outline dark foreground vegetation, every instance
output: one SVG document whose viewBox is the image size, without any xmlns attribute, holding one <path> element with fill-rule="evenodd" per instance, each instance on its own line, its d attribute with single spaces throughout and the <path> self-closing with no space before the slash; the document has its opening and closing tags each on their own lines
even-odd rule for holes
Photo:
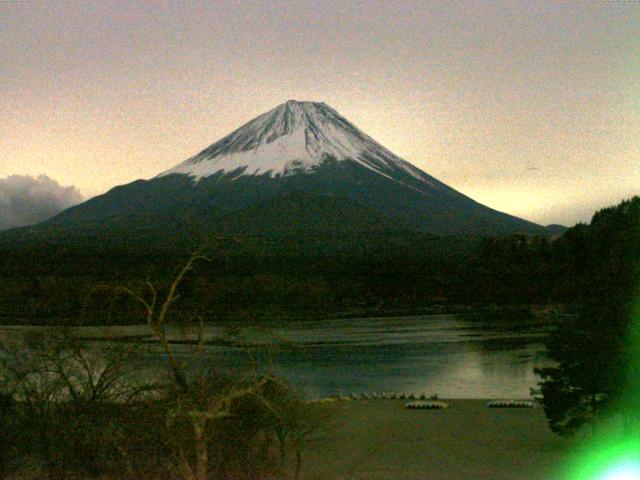
<svg viewBox="0 0 640 480">
<path fill-rule="evenodd" d="M 72 478 L 127 478 L 205 480 L 209 478 L 229 479 L 300 478 L 304 453 L 309 442 L 317 438 L 327 423 L 327 417 L 318 405 L 305 401 L 294 389 L 263 365 L 238 366 L 237 371 L 219 371 L 214 357 L 206 353 L 201 329 L 198 343 L 181 356 L 163 333 L 171 306 L 177 300 L 180 284 L 199 257 L 193 255 L 174 278 L 166 293 L 160 293 L 151 282 L 143 293 L 124 287 L 113 287 L 144 306 L 146 323 L 166 357 L 166 365 L 145 366 L 143 347 L 108 342 L 100 347 L 91 347 L 64 327 L 26 332 L 2 339 L 0 345 L 0 479 L 10 474 L 23 478 L 67 479 Z"/>
<path fill-rule="evenodd" d="M 11 473 L 21 478 L 118 478 L 203 480 L 207 478 L 230 479 L 299 478 L 308 441 L 326 424 L 323 412 L 314 404 L 305 402 L 284 382 L 265 373 L 255 377 L 246 374 L 239 379 L 213 370 L 190 379 L 187 388 L 182 388 L 156 374 L 154 382 L 140 382 L 141 374 L 132 365 L 132 352 L 96 352 L 81 346 L 69 335 L 59 332 L 51 337 L 32 337 L 11 345 L 17 349 L 3 359 L 2 390 L 0 409 L 0 479 Z"/>
</svg>

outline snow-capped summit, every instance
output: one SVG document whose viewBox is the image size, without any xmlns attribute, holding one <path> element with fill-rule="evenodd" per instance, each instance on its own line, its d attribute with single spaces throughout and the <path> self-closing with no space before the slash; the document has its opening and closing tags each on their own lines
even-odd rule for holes
<svg viewBox="0 0 640 480">
<path fill-rule="evenodd" d="M 233 176 L 252 175 L 267 175 L 276 177 L 312 171 L 326 160 L 342 161 L 351 160 L 384 176 L 392 177 L 394 171 L 399 170 L 416 178 L 431 183 L 431 179 L 413 165 L 398 157 L 357 128 L 333 109 L 324 103 L 290 100 L 257 117 L 188 160 L 159 175 L 186 174 L 198 180 L 218 173 L 229 174 Z"/>
</svg>

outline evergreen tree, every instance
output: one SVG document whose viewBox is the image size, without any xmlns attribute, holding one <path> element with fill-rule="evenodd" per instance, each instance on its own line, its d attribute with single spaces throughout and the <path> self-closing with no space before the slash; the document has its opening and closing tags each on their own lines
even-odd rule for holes
<svg viewBox="0 0 640 480">
<path fill-rule="evenodd" d="M 550 358 L 558 364 L 554 367 L 535 369 L 540 377 L 544 408 L 552 430 L 561 434 L 571 434 L 585 424 L 594 422 L 614 401 L 623 399 L 633 366 L 633 352 L 637 349 L 631 323 L 637 291 L 638 269 L 640 265 L 640 197 L 635 197 L 616 206 L 596 212 L 589 227 L 580 226 L 580 236 L 570 230 L 563 238 L 565 251 L 574 256 L 575 276 L 567 281 L 578 281 L 583 289 L 583 302 L 579 315 L 563 321 L 548 339 L 547 346 Z"/>
</svg>

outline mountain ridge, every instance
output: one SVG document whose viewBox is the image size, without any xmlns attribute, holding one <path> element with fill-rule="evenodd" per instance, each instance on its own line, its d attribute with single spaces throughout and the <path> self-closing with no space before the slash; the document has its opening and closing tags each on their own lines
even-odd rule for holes
<svg viewBox="0 0 640 480">
<path fill-rule="evenodd" d="M 545 227 L 484 206 L 426 173 L 382 146 L 324 103 L 288 101 L 253 119 L 190 158 L 148 180 L 139 180 L 113 188 L 108 192 L 62 212 L 34 229 L 60 227 L 67 232 L 86 230 L 112 232 L 156 231 L 161 239 L 163 230 L 172 231 L 184 229 L 207 235 L 224 230 L 224 223 L 234 224 L 234 230 L 251 236 L 253 225 L 262 224 L 261 230 L 268 234 L 269 227 L 254 216 L 266 205 L 287 205 L 286 196 L 294 192 L 306 194 L 310 210 L 333 219 L 331 225 L 337 232 L 341 226 L 335 214 L 324 208 L 330 206 L 346 214 L 343 228 L 350 230 L 352 225 L 371 226 L 370 218 L 377 218 L 376 224 L 432 234 L 489 236 L 513 233 L 549 235 Z M 281 216 L 268 215 L 274 232 L 287 231 L 293 218 L 283 211 Z M 308 225 L 323 225 L 322 219 L 312 220 L 305 210 L 297 210 Z M 244 222 L 230 220 L 233 215 L 248 219 Z M 332 202 L 323 202 L 322 196 L 333 198 Z M 305 204 L 295 201 L 296 208 Z"/>
</svg>

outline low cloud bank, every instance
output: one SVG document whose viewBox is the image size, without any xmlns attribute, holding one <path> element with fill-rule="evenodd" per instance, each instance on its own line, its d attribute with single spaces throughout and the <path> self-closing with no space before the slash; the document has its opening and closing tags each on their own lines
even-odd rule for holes
<svg viewBox="0 0 640 480">
<path fill-rule="evenodd" d="M 73 186 L 63 186 L 54 180 L 45 175 L 41 175 L 37 177 L 18 175 L 11 175 L 0 180 L 0 230 L 38 223 L 52 217 L 61 211 L 82 201 L 83 197 L 79 190 Z"/>
</svg>

